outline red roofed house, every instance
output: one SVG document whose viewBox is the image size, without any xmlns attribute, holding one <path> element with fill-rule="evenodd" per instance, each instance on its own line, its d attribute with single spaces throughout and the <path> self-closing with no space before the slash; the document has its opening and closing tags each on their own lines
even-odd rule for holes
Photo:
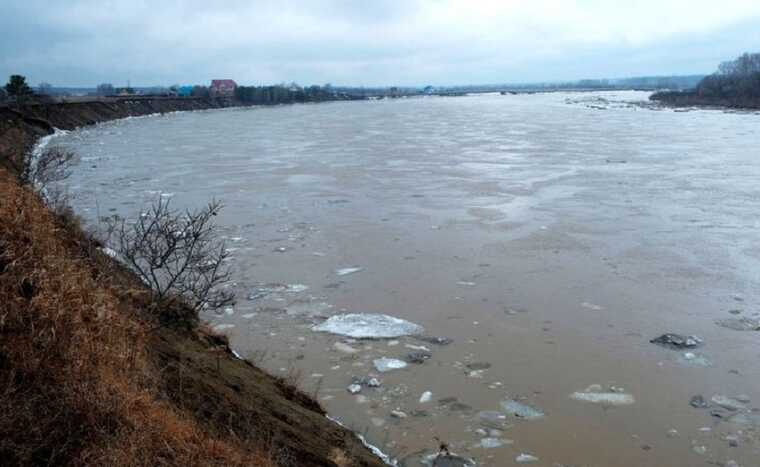
<svg viewBox="0 0 760 467">
<path fill-rule="evenodd" d="M 237 85 L 235 81 L 230 79 L 222 79 L 218 80 L 212 80 L 210 90 L 210 94 L 215 97 L 230 97 L 234 96 L 235 88 L 236 90 Z"/>
</svg>

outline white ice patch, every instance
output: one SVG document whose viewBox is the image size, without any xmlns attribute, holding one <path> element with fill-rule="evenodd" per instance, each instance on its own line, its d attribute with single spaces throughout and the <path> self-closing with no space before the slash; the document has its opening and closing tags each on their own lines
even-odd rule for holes
<svg viewBox="0 0 760 467">
<path fill-rule="evenodd" d="M 383 358 L 373 360 L 373 363 L 377 371 L 382 372 L 386 372 L 398 369 L 402 369 L 406 367 L 407 363 L 401 360 L 390 358 L 383 357 Z"/>
<path fill-rule="evenodd" d="M 236 326 L 233 324 L 220 324 L 215 326 L 212 328 L 216 331 L 222 331 L 234 328 Z"/>
<path fill-rule="evenodd" d="M 112 258 L 117 258 L 118 254 L 116 251 L 111 248 L 105 247 L 101 248 L 99 248 L 101 252 L 108 256 Z"/>
<path fill-rule="evenodd" d="M 419 399 L 419 403 L 427 403 L 431 401 L 432 397 L 432 392 L 428 391 L 425 391 L 421 396 Z"/>
<path fill-rule="evenodd" d="M 570 397 L 575 400 L 608 405 L 630 405 L 635 403 L 635 399 L 631 394 L 610 392 L 576 392 L 570 395 Z"/>
<path fill-rule="evenodd" d="M 356 338 L 374 339 L 395 338 L 410 335 L 416 335 L 423 332 L 424 328 L 408 321 L 383 314 L 359 314 L 351 313 L 334 316 L 322 323 L 313 327 L 313 331 L 326 332 Z"/>
<path fill-rule="evenodd" d="M 363 268 L 359 267 L 349 267 L 345 268 L 337 269 L 335 272 L 336 275 L 341 276 L 349 275 L 363 270 Z"/>
</svg>

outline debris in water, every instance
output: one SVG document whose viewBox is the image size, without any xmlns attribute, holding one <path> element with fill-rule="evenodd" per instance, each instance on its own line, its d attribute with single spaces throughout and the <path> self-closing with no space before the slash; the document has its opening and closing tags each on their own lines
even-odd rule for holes
<svg viewBox="0 0 760 467">
<path fill-rule="evenodd" d="M 348 392 L 352 394 L 357 394 L 361 392 L 362 388 L 363 387 L 359 384 L 352 384 L 347 387 Z"/>
<path fill-rule="evenodd" d="M 359 272 L 363 270 L 363 268 L 359 267 L 348 267 L 346 268 L 342 268 L 335 270 L 335 274 L 339 276 L 344 276 L 352 274 Z"/>
<path fill-rule="evenodd" d="M 432 356 L 431 352 L 420 351 L 418 352 L 413 352 L 408 354 L 405 359 L 408 363 L 421 364 L 430 359 Z"/>
<path fill-rule="evenodd" d="M 491 368 L 491 364 L 486 362 L 474 362 L 466 365 L 467 368 L 471 370 L 477 371 L 478 370 L 485 370 Z"/>
<path fill-rule="evenodd" d="M 474 467 L 475 463 L 471 460 L 465 459 L 458 456 L 446 453 L 438 453 L 440 454 L 435 454 L 430 458 L 424 460 L 423 463 L 432 467 Z"/>
<path fill-rule="evenodd" d="M 500 403 L 503 411 L 516 417 L 529 420 L 543 417 L 544 413 L 538 409 L 532 407 L 512 399 L 508 399 Z"/>
<path fill-rule="evenodd" d="M 366 383 L 367 386 L 370 387 L 376 388 L 381 386 L 381 381 L 376 378 L 372 377 L 374 378 L 369 378 Z"/>
<path fill-rule="evenodd" d="M 747 317 L 743 317 L 739 318 L 729 318 L 716 320 L 716 324 L 722 327 L 733 330 L 738 331 L 760 331 L 760 320 Z"/>
<path fill-rule="evenodd" d="M 634 397 L 630 394 L 615 392 L 575 392 L 569 396 L 575 400 L 601 404 L 610 405 L 630 405 L 635 403 Z"/>
<path fill-rule="evenodd" d="M 400 410 L 397 409 L 390 412 L 390 415 L 395 418 L 400 419 L 404 419 L 408 417 L 408 415 L 404 412 Z"/>
<path fill-rule="evenodd" d="M 444 337 L 428 336 L 415 336 L 416 339 L 425 342 L 436 345 L 445 346 L 450 344 L 454 341 L 452 339 Z"/>
<path fill-rule="evenodd" d="M 685 336 L 671 333 L 667 333 L 653 339 L 649 342 L 668 348 L 675 349 L 689 349 L 698 347 L 703 343 L 702 339 L 696 336 Z"/>
<path fill-rule="evenodd" d="M 691 398 L 689 404 L 693 407 L 695 408 L 704 409 L 709 407 L 709 405 L 702 395 L 696 395 L 692 397 Z"/>
<path fill-rule="evenodd" d="M 383 357 L 379 359 L 374 359 L 373 363 L 378 372 L 386 372 L 398 369 L 402 369 L 406 367 L 407 363 L 401 360 L 390 358 Z"/>
<path fill-rule="evenodd" d="M 524 453 L 520 453 L 515 459 L 515 462 L 520 463 L 531 463 L 536 462 L 540 459 L 539 458 L 529 454 Z"/>
<path fill-rule="evenodd" d="M 428 391 L 424 391 L 426 392 L 423 392 L 419 399 L 419 403 L 427 403 L 431 401 L 432 397 L 432 392 Z"/>
<path fill-rule="evenodd" d="M 425 330 L 418 325 L 402 319 L 382 314 L 344 314 L 334 316 L 322 323 L 313 327 L 314 331 L 326 332 L 356 338 L 394 338 L 409 335 L 419 334 Z"/>
</svg>

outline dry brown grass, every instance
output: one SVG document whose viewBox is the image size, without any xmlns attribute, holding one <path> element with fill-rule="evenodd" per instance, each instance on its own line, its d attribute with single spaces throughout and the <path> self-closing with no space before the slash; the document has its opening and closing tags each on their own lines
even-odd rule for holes
<svg viewBox="0 0 760 467">
<path fill-rule="evenodd" d="M 77 258 L 61 225 L 33 193 L 20 187 L 4 170 L 0 169 L 0 457 L 3 465 L 107 465 L 111 466 L 146 465 L 238 465 L 275 466 L 270 450 L 250 448 L 231 435 L 221 439 L 210 434 L 193 417 L 162 399 L 159 394 L 158 374 L 146 352 L 148 325 L 132 313 L 123 311 L 114 290 L 96 278 L 85 257 Z"/>
</svg>

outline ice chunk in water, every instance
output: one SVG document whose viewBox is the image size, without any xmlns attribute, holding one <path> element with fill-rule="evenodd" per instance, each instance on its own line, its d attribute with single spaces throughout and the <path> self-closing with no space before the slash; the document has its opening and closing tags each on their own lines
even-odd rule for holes
<svg viewBox="0 0 760 467">
<path fill-rule="evenodd" d="M 525 419 L 536 419 L 544 416 L 543 412 L 535 408 L 511 399 L 501 402 L 502 409 L 507 413 L 514 416 Z"/>
<path fill-rule="evenodd" d="M 363 268 L 359 267 L 349 267 L 345 268 L 341 268 L 335 271 L 336 275 L 341 276 L 349 275 L 363 270 Z"/>
<path fill-rule="evenodd" d="M 631 394 L 611 392 L 574 392 L 570 397 L 576 400 L 594 403 L 610 405 L 630 405 L 636 402 Z"/>
<path fill-rule="evenodd" d="M 382 314 L 343 314 L 331 317 L 324 322 L 311 328 L 315 331 L 326 332 L 356 338 L 374 339 L 389 338 L 394 338 L 409 335 L 421 334 L 424 330 L 421 326 L 402 319 Z"/>
<path fill-rule="evenodd" d="M 713 403 L 722 407 L 726 409 L 734 411 L 747 409 L 747 407 L 745 404 L 736 399 L 722 395 L 714 395 L 711 399 Z"/>
<path fill-rule="evenodd" d="M 499 438 L 489 437 L 480 439 L 480 447 L 484 449 L 489 449 L 501 447 L 505 445 L 512 444 L 511 440 L 507 440 Z"/>
<path fill-rule="evenodd" d="M 419 403 L 427 403 L 431 401 L 432 397 L 432 392 L 428 391 L 424 391 L 426 392 L 423 392 L 419 399 Z"/>
<path fill-rule="evenodd" d="M 378 372 L 386 372 L 391 371 L 397 369 L 402 369 L 406 367 L 407 363 L 401 360 L 390 358 L 383 357 L 379 359 L 374 359 L 373 363 Z"/>
<path fill-rule="evenodd" d="M 536 462 L 540 459 L 534 456 L 529 454 L 521 453 L 515 458 L 515 462 L 520 463 L 531 463 Z"/>
</svg>

